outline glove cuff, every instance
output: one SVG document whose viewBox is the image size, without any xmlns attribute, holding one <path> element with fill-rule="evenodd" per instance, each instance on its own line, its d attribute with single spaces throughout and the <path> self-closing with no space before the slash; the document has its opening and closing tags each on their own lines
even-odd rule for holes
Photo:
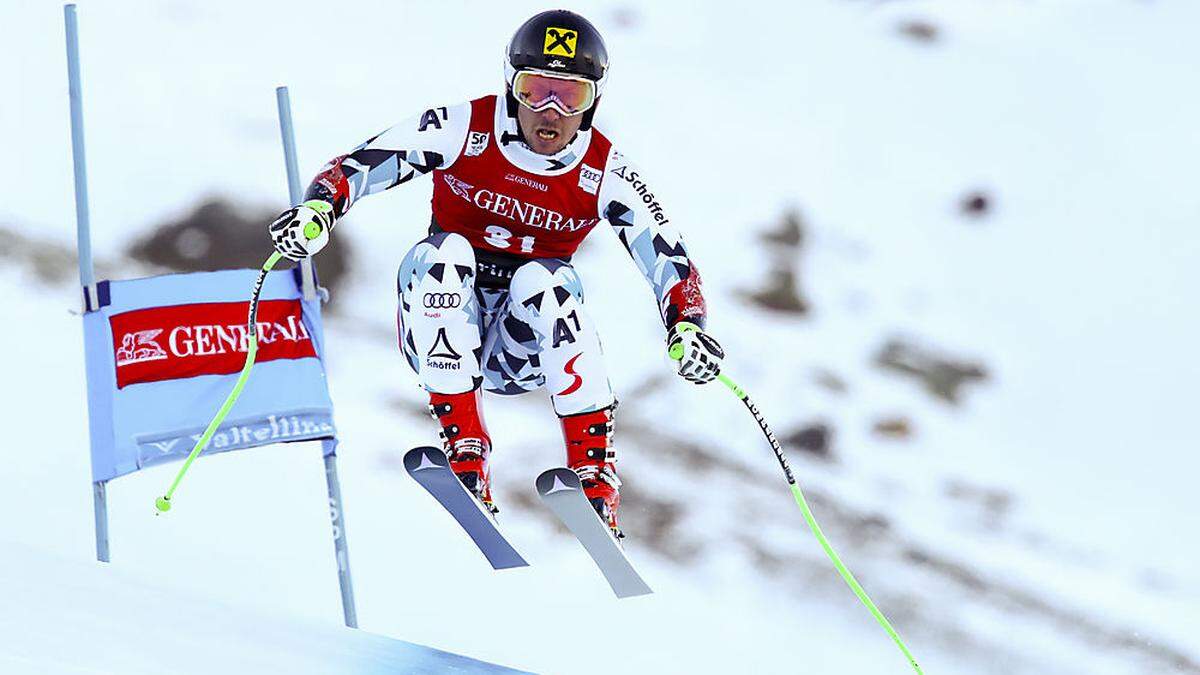
<svg viewBox="0 0 1200 675">
<path fill-rule="evenodd" d="M 668 328 L 668 339 L 679 334 L 689 332 L 702 332 L 702 329 L 696 324 L 686 321 L 679 321 Z"/>
<path fill-rule="evenodd" d="M 317 199 L 312 199 L 304 202 L 302 205 L 313 210 L 323 215 L 330 215 L 333 211 L 333 205 L 326 201 Z"/>
<path fill-rule="evenodd" d="M 682 343 L 681 334 L 691 332 L 704 332 L 696 325 L 686 321 L 681 321 L 669 326 L 667 335 L 668 351 L 669 358 L 676 361 L 680 361 L 684 355 L 684 347 Z"/>
</svg>

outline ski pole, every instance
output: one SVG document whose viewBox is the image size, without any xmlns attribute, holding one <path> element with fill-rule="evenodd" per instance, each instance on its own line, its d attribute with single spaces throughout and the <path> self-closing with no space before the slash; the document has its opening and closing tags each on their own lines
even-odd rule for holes
<svg viewBox="0 0 1200 675">
<path fill-rule="evenodd" d="M 780 444 L 766 422 L 763 416 L 746 391 L 731 378 L 723 373 L 719 373 L 718 378 L 745 406 L 753 416 L 771 447 L 784 473 L 795 500 L 800 509 L 807 524 L 845 582 L 907 658 L 912 667 L 919 675 L 924 675 L 915 658 L 891 624 L 870 598 L 854 576 L 841 560 L 823 533 L 812 512 L 791 470 Z M 682 359 L 684 350 L 683 344 L 676 344 L 669 351 L 670 358 L 677 361 Z"/>
<path fill-rule="evenodd" d="M 258 342 L 257 313 L 261 291 L 267 274 L 282 257 L 276 250 L 264 263 L 255 282 L 249 304 L 247 331 L 248 347 L 245 363 L 233 388 L 189 454 L 166 493 L 156 499 L 155 504 L 158 513 L 164 513 L 170 510 L 172 497 L 192 464 L 205 448 L 240 396 L 255 362 Z"/>
</svg>

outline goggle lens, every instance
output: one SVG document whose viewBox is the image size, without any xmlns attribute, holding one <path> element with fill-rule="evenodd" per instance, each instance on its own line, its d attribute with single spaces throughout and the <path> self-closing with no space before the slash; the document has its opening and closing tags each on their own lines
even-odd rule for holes
<svg viewBox="0 0 1200 675">
<path fill-rule="evenodd" d="M 526 107 L 536 112 L 552 107 L 563 115 L 572 116 L 585 112 L 593 105 L 595 98 L 595 83 L 588 79 L 550 75 L 531 71 L 520 71 L 515 77 L 513 83 L 513 93 L 516 100 Z"/>
</svg>

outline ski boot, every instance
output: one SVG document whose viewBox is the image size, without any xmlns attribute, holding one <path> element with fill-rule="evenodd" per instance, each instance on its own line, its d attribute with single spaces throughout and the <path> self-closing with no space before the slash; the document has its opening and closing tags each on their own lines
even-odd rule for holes
<svg viewBox="0 0 1200 675">
<path fill-rule="evenodd" d="M 616 455 L 612 447 L 613 419 L 614 404 L 601 410 L 573 415 L 560 418 L 567 451 L 567 464 L 580 478 L 585 495 L 602 520 L 606 523 L 618 539 L 625 537 L 617 523 L 617 513 L 619 506 L 619 488 L 621 483 L 615 472 Z"/>
<path fill-rule="evenodd" d="M 491 446 L 491 442 L 479 410 L 480 390 L 476 390 L 455 394 L 444 394 L 430 392 L 430 413 L 441 426 L 440 436 L 451 468 L 467 490 L 477 498 L 490 514 L 499 512 L 492 500 L 488 462 Z"/>
</svg>

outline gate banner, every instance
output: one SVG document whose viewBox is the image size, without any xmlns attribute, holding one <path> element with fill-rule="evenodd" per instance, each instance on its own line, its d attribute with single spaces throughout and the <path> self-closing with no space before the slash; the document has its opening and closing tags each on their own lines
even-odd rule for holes
<svg viewBox="0 0 1200 675">
<path fill-rule="evenodd" d="M 185 458 L 237 380 L 248 350 L 248 298 L 258 270 L 225 270 L 99 283 L 100 307 L 84 316 L 93 481 L 107 480 L 157 464 Z M 269 273 L 263 287 L 258 316 L 259 347 L 255 367 L 240 398 L 204 453 L 224 452 L 279 442 L 336 438 L 323 362 L 320 302 L 303 300 L 298 269 Z M 332 453 L 335 443 L 328 443 L 325 450 Z"/>
</svg>

